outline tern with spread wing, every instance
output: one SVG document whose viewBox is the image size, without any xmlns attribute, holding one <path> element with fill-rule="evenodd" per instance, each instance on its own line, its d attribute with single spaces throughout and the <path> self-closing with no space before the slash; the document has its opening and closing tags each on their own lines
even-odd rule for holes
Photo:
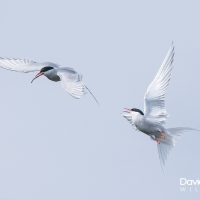
<svg viewBox="0 0 200 200">
<path fill-rule="evenodd" d="M 61 67 L 57 64 L 49 62 L 39 63 L 31 60 L 25 59 L 2 58 L 0 58 L 0 59 L 0 67 L 9 70 L 18 72 L 22 72 L 26 73 L 31 72 L 37 72 L 38 70 L 38 74 L 35 77 L 31 82 L 31 83 L 37 78 L 43 75 L 47 77 L 49 80 L 57 82 L 60 81 L 64 89 L 73 97 L 77 99 L 80 99 L 88 90 L 90 94 L 91 94 L 97 103 L 98 103 L 97 99 L 95 97 L 85 84 L 83 83 L 82 79 L 82 75 L 76 72 L 73 68 L 65 67 Z"/>
<path fill-rule="evenodd" d="M 168 115 L 165 106 L 165 98 L 166 90 L 169 84 L 171 78 L 171 74 L 173 66 L 174 54 L 174 45 L 172 44 L 157 74 L 151 83 L 148 87 L 144 97 L 144 112 L 137 108 L 127 109 L 124 110 L 123 115 L 136 129 L 148 135 L 153 140 L 157 142 L 158 152 L 162 167 L 164 165 L 167 158 L 169 152 L 175 145 L 176 138 L 181 134 L 186 131 L 194 131 L 192 130 L 198 131 L 194 129 L 186 127 L 165 128 L 165 122 Z"/>
</svg>

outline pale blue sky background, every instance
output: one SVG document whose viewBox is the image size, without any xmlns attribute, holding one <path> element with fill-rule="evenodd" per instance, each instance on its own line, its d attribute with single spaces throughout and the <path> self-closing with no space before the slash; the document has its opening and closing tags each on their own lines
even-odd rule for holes
<svg viewBox="0 0 200 200">
<path fill-rule="evenodd" d="M 192 192 L 179 192 L 179 178 L 184 177 L 196 179 L 200 177 L 199 145 L 200 141 L 200 135 L 192 133 L 185 134 L 171 153 L 163 175 L 158 158 L 156 144 L 145 135 L 134 131 L 126 120 L 122 118 L 121 113 L 124 107 L 134 107 L 143 108 L 143 97 L 145 90 L 157 71 L 173 39 L 176 48 L 175 65 L 171 82 L 167 95 L 167 108 L 171 116 L 168 121 L 167 127 L 188 126 L 199 128 L 200 109 L 199 104 L 200 99 L 199 90 L 200 54 L 199 1 L 180 1 L 176 0 L 160 1 L 153 0 L 149 1 L 108 0 L 94 1 L 85 0 L 61 1 L 36 0 L 32 1 L 19 0 L 13 1 L 1 1 L 0 16 L 0 56 L 26 58 L 38 61 L 50 61 L 58 63 L 64 66 L 71 66 L 84 75 L 84 79 L 89 88 L 95 93 L 101 103 L 99 108 L 88 94 L 80 100 L 74 100 L 58 84 L 51 82 L 44 77 L 30 84 L 34 74 L 23 74 L 0 70 L 1 111 L 0 158 L 0 200 L 57 200 L 98 200 L 167 199 L 198 199 L 200 194 L 200 187 L 198 193 Z"/>
</svg>

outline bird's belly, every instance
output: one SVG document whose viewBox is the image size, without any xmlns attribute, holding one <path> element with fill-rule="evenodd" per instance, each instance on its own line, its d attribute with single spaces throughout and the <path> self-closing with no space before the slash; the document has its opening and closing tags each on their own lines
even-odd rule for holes
<svg viewBox="0 0 200 200">
<path fill-rule="evenodd" d="M 137 129 L 144 133 L 148 135 L 155 135 L 155 136 L 161 133 L 159 132 L 162 132 L 162 127 L 157 124 L 151 123 L 153 122 L 142 121 L 136 124 Z"/>
</svg>

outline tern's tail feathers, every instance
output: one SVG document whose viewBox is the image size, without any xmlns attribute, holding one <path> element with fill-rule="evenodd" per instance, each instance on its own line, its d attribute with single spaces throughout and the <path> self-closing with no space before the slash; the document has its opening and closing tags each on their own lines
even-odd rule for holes
<svg viewBox="0 0 200 200">
<path fill-rule="evenodd" d="M 87 90 L 91 95 L 97 104 L 100 105 L 98 100 L 97 99 L 88 87 L 85 85 L 85 87 Z"/>
<path fill-rule="evenodd" d="M 167 159 L 168 155 L 170 151 L 175 145 L 178 137 L 181 136 L 182 133 L 190 131 L 199 131 L 199 130 L 191 128 L 185 127 L 177 127 L 175 128 L 171 128 L 167 129 L 167 133 L 164 136 L 159 142 L 157 146 L 158 147 L 158 151 L 159 157 L 161 164 L 161 166 L 164 166 Z"/>
</svg>

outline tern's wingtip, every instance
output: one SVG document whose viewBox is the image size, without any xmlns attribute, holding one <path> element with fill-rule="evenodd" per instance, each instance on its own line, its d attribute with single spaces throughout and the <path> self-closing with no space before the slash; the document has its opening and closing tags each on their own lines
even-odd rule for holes
<svg viewBox="0 0 200 200">
<path fill-rule="evenodd" d="M 172 48 L 174 48 L 174 40 L 172 40 L 171 45 Z"/>
</svg>

